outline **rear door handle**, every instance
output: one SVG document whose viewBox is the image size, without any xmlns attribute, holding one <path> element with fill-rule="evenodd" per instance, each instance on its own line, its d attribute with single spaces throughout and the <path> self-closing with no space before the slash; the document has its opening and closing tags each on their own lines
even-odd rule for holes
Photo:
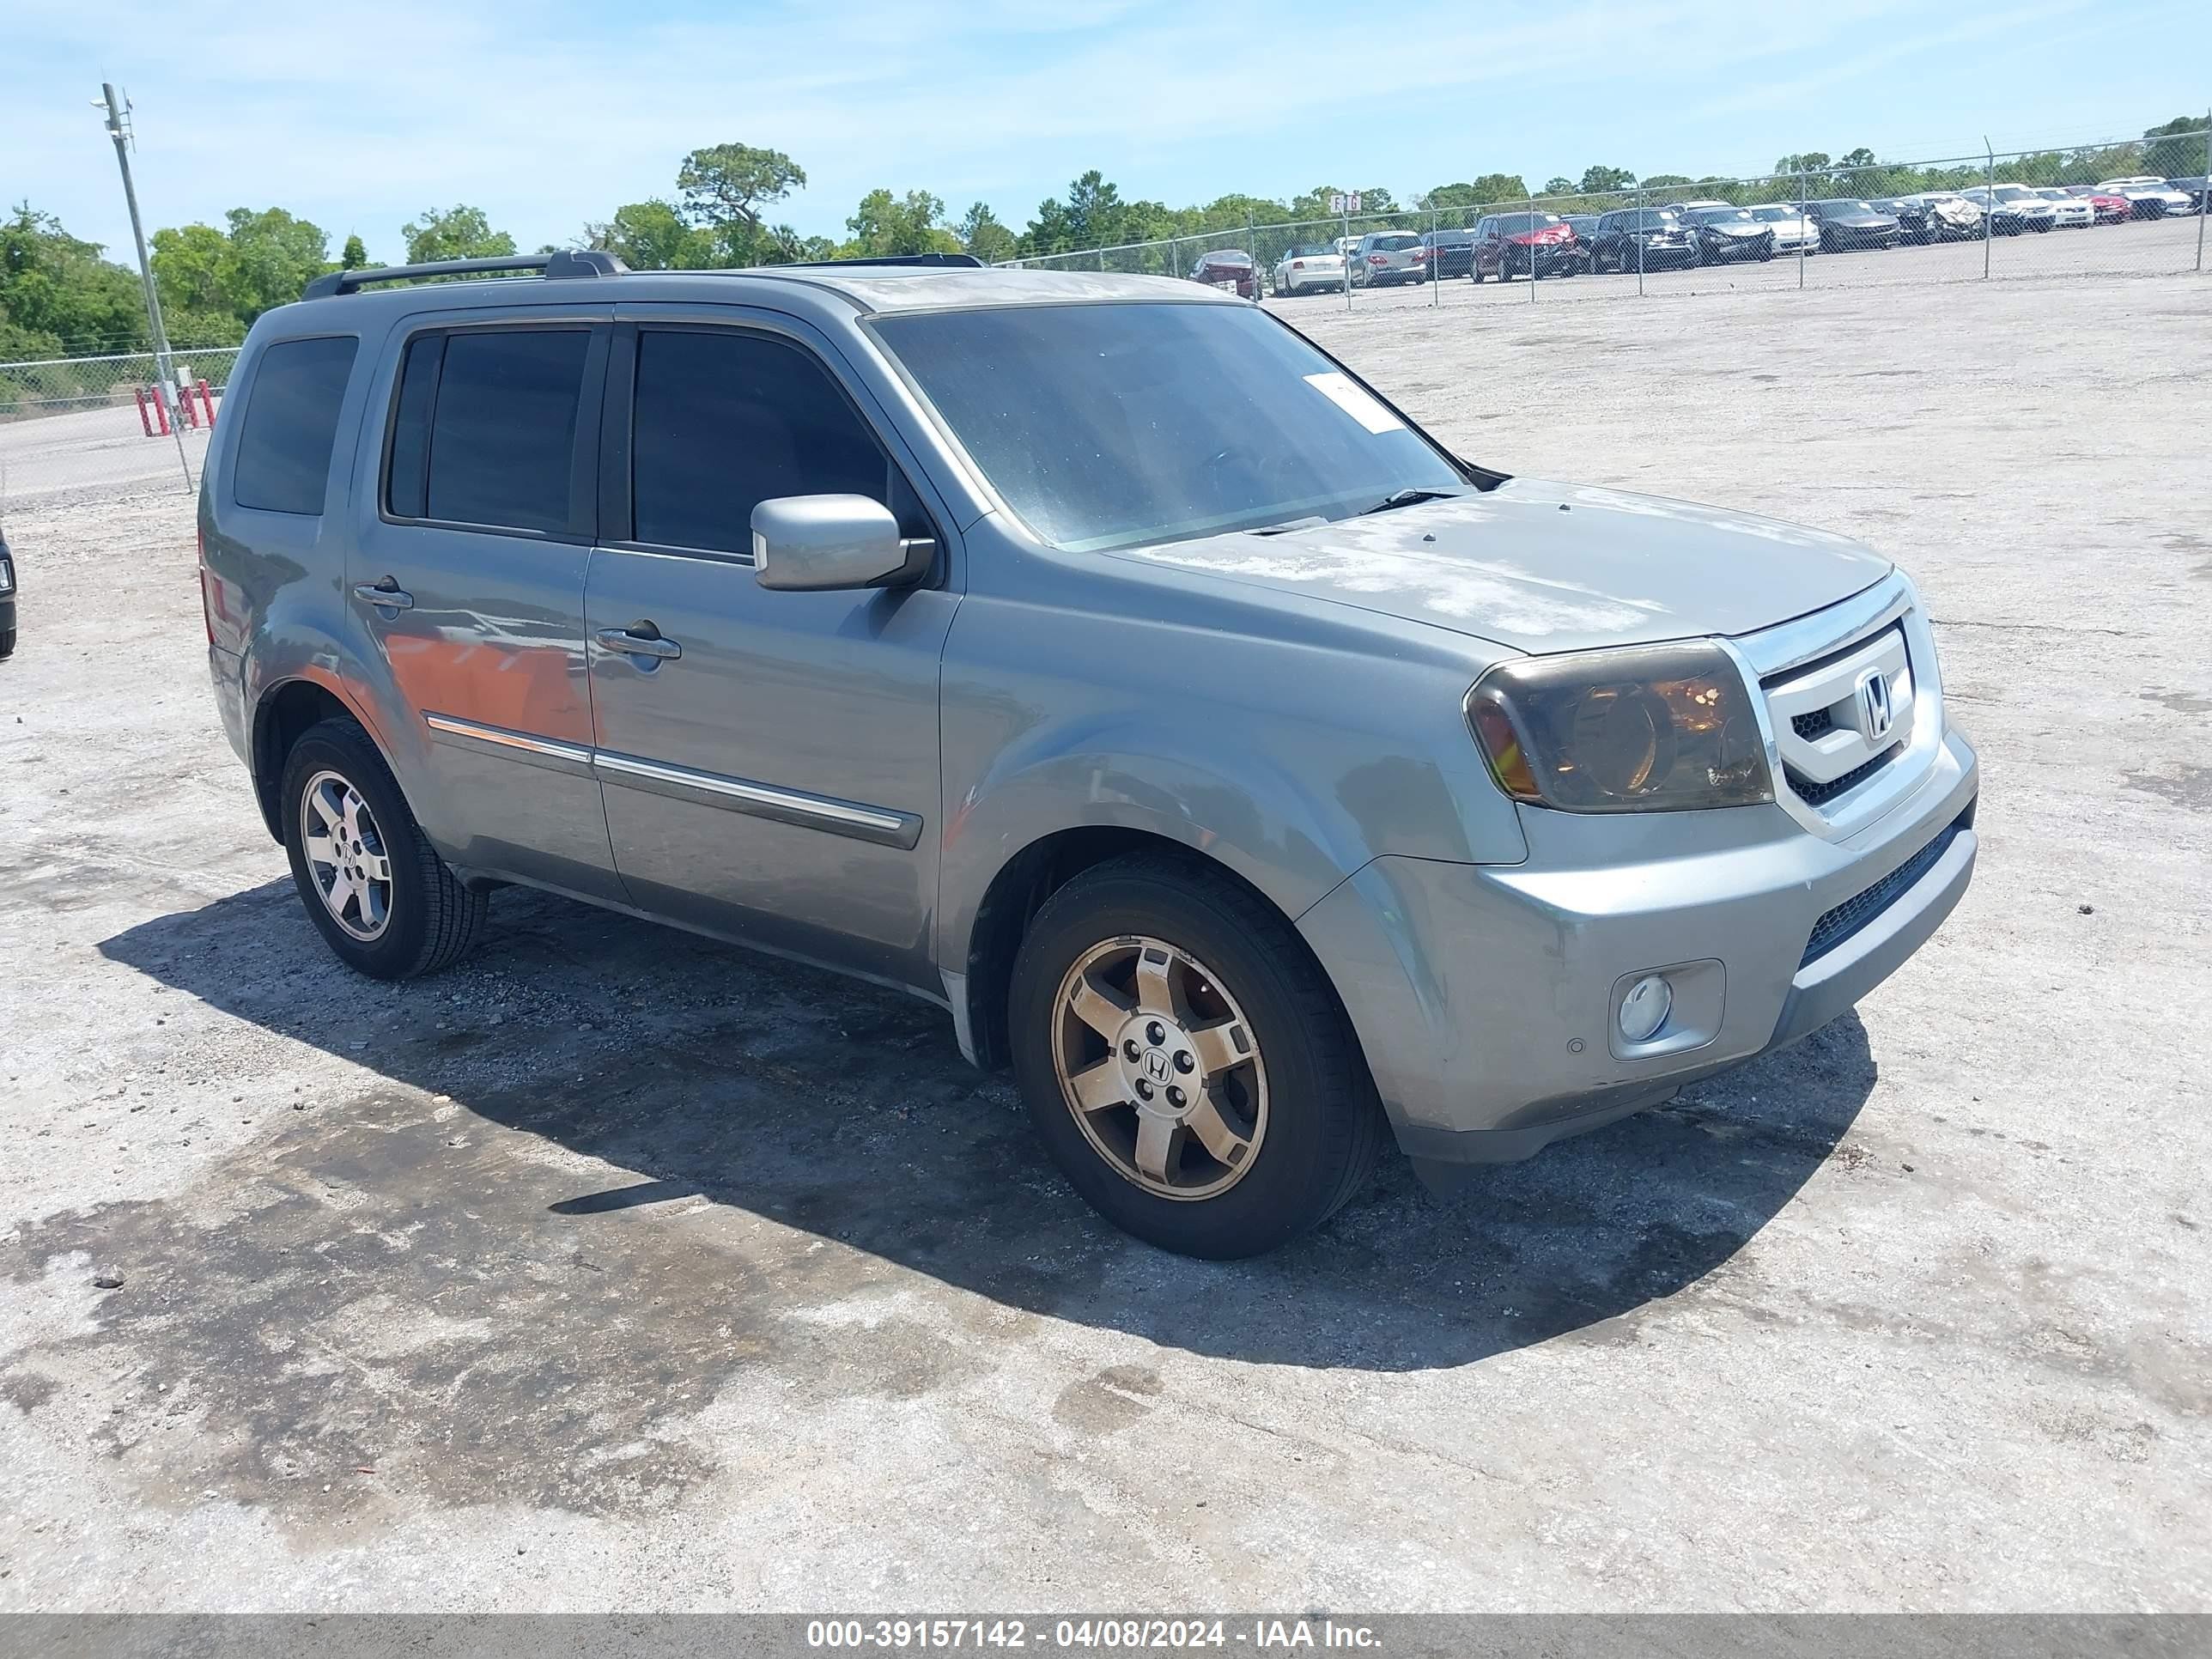
<svg viewBox="0 0 2212 1659">
<path fill-rule="evenodd" d="M 395 579 L 388 576 L 380 582 L 374 584 L 356 584 L 353 589 L 355 596 L 364 602 L 392 611 L 402 611 L 412 608 L 415 602 L 412 595 L 399 588 Z"/>
<path fill-rule="evenodd" d="M 603 648 L 629 655 L 660 659 L 680 659 L 683 651 L 679 642 L 663 637 L 650 621 L 640 621 L 626 629 L 606 629 L 596 631 L 595 639 Z"/>
</svg>

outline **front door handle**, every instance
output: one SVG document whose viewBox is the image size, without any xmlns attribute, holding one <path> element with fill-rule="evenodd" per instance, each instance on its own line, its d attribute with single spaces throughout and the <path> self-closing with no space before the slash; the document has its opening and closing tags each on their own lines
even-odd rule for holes
<svg viewBox="0 0 2212 1659">
<path fill-rule="evenodd" d="M 380 582 L 356 584 L 353 590 L 355 596 L 364 602 L 395 611 L 410 609 L 416 603 L 412 595 L 399 588 L 394 577 L 387 576 Z"/>
<path fill-rule="evenodd" d="M 663 636 L 650 620 L 641 620 L 624 629 L 607 629 L 597 630 L 595 637 L 601 647 L 624 654 L 665 660 L 681 658 L 682 649 L 678 642 Z"/>
</svg>

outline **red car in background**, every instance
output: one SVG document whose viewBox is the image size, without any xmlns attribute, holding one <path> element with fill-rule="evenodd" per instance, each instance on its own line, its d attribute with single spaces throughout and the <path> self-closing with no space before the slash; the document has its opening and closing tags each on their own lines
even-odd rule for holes
<svg viewBox="0 0 2212 1659">
<path fill-rule="evenodd" d="M 2125 222 L 2133 216 L 2133 204 L 2124 197 L 2098 190 L 2092 186 L 2068 186 L 2068 193 L 2088 200 L 2092 205 L 2096 224 L 2105 224 Z"/>
<path fill-rule="evenodd" d="M 1190 280 L 1237 293 L 1239 297 L 1256 301 L 1260 296 L 1259 276 L 1254 260 L 1249 253 L 1237 250 L 1218 250 L 1202 254 L 1189 273 Z"/>
<path fill-rule="evenodd" d="M 1482 218 L 1474 232 L 1471 276 L 1478 283 L 1494 275 L 1502 282 L 1521 274 L 1534 277 L 1576 273 L 1587 264 L 1572 228 L 1560 216 L 1539 210 L 1525 210 L 1497 213 Z"/>
</svg>

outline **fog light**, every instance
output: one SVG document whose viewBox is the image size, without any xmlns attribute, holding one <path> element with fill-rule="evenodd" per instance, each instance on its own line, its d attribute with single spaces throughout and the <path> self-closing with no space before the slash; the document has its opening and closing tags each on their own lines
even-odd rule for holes
<svg viewBox="0 0 2212 1659">
<path fill-rule="evenodd" d="M 1652 974 L 1638 981 L 1624 998 L 1617 1018 L 1621 1036 L 1632 1043 L 1640 1043 L 1651 1038 L 1663 1025 L 1672 1008 L 1672 991 L 1665 977 Z"/>
</svg>

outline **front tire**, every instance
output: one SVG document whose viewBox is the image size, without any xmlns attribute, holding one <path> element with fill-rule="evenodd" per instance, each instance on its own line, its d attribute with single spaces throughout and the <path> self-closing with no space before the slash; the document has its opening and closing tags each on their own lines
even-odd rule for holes
<svg viewBox="0 0 2212 1659">
<path fill-rule="evenodd" d="M 1294 930 L 1266 902 L 1222 872 L 1176 856 L 1138 854 L 1109 860 L 1077 877 L 1045 902 L 1024 940 L 1015 964 L 1008 1009 L 1015 1075 L 1047 1152 L 1086 1201 L 1121 1230 L 1170 1251 L 1209 1259 L 1247 1258 L 1273 1249 L 1323 1223 L 1370 1177 L 1380 1151 L 1384 1121 L 1363 1056 L 1332 988 Z"/>
<path fill-rule="evenodd" d="M 350 719 L 319 722 L 296 742 L 286 761 L 280 792 L 283 837 L 292 874 L 309 916 L 339 960 L 368 977 L 397 981 L 440 971 L 464 957 L 479 936 L 487 911 L 486 894 L 466 887 L 429 845 L 377 748 Z"/>
</svg>

